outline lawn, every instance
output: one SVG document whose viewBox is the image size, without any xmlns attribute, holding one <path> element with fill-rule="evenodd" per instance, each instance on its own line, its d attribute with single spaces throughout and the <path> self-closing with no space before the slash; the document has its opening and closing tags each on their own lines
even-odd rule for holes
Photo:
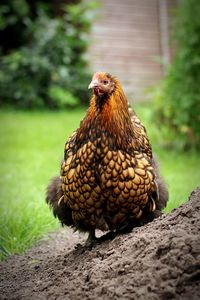
<svg viewBox="0 0 200 300">
<path fill-rule="evenodd" d="M 0 250 L 0 258 L 13 253 L 18 253 L 24 251 L 49 231 L 54 230 L 60 226 L 57 220 L 54 219 L 48 207 L 45 202 L 45 190 L 50 178 L 59 174 L 60 162 L 63 156 L 63 150 L 65 141 L 72 132 L 78 125 L 85 112 L 81 110 L 66 112 L 44 112 L 0 111 L 0 131 L 1 135 L 0 144 Z M 191 191 L 199 185 L 200 177 L 200 158 L 197 153 L 177 153 L 173 151 L 166 151 L 160 147 L 157 139 L 159 135 L 159 129 L 153 126 L 149 113 L 151 109 L 149 105 L 136 106 L 136 111 L 146 126 L 154 148 L 161 166 L 161 172 L 164 176 L 168 185 L 170 194 L 170 200 L 167 207 L 166 212 L 186 201 Z"/>
</svg>

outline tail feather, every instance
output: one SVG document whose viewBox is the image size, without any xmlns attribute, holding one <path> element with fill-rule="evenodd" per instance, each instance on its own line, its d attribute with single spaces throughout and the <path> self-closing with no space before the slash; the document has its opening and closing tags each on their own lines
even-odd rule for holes
<svg viewBox="0 0 200 300">
<path fill-rule="evenodd" d="M 169 196 L 168 194 L 168 190 L 165 182 L 163 178 L 160 174 L 159 170 L 159 166 L 154 156 L 152 160 L 152 165 L 155 171 L 155 180 L 157 187 L 157 197 L 155 197 L 156 210 L 162 211 L 162 209 L 164 209 L 166 207 Z"/>
<path fill-rule="evenodd" d="M 64 200 L 64 196 L 63 192 L 61 188 L 61 181 L 59 176 L 53 178 L 47 188 L 46 197 L 46 202 L 49 204 L 53 211 L 54 216 L 58 218 L 60 221 L 62 225 L 73 226 L 72 212 L 71 210 L 66 204 L 63 200 Z"/>
</svg>

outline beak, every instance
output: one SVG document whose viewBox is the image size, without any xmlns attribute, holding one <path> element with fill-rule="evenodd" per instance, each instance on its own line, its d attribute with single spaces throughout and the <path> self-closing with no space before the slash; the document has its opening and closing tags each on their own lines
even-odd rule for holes
<svg viewBox="0 0 200 300">
<path fill-rule="evenodd" d="M 95 87 L 98 87 L 99 82 L 96 80 L 92 80 L 88 87 L 88 89 L 91 89 Z"/>
</svg>

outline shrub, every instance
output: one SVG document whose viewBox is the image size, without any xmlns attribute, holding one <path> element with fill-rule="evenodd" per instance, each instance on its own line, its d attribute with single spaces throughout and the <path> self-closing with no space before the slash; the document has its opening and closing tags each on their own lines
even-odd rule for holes
<svg viewBox="0 0 200 300">
<path fill-rule="evenodd" d="M 175 39 L 177 43 L 177 48 L 175 57 L 173 62 L 168 68 L 166 76 L 155 89 L 153 94 L 155 98 L 156 109 L 154 116 L 157 116 L 156 120 L 161 129 L 165 133 L 164 137 L 167 142 L 177 147 L 177 148 L 186 149 L 193 147 L 200 148 L 200 2 L 197 0 L 182 0 L 179 4 L 174 24 L 175 35 Z"/>
<path fill-rule="evenodd" d="M 94 16 L 93 9 L 95 7 L 93 2 L 81 2 L 77 4 L 71 4 L 64 7 L 62 16 L 53 18 L 49 16 L 45 9 L 38 5 L 37 16 L 33 21 L 30 17 L 27 21 L 28 24 L 25 31 L 29 37 L 26 44 L 1 56 L 0 67 L 0 105 L 12 105 L 16 107 L 27 108 L 37 108 L 41 107 L 60 108 L 77 105 L 81 102 L 86 104 L 88 97 L 87 87 L 90 76 L 87 61 L 84 56 L 88 46 L 90 26 Z"/>
</svg>

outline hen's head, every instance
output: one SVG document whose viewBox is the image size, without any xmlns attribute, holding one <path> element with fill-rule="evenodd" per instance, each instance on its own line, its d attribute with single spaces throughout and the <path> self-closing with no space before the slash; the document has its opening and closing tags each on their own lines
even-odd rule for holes
<svg viewBox="0 0 200 300">
<path fill-rule="evenodd" d="M 109 73 L 102 72 L 98 72 L 93 75 L 92 80 L 88 87 L 89 89 L 93 89 L 94 94 L 98 97 L 103 98 L 104 98 L 112 94 L 115 88 L 115 78 L 110 75 Z"/>
</svg>

